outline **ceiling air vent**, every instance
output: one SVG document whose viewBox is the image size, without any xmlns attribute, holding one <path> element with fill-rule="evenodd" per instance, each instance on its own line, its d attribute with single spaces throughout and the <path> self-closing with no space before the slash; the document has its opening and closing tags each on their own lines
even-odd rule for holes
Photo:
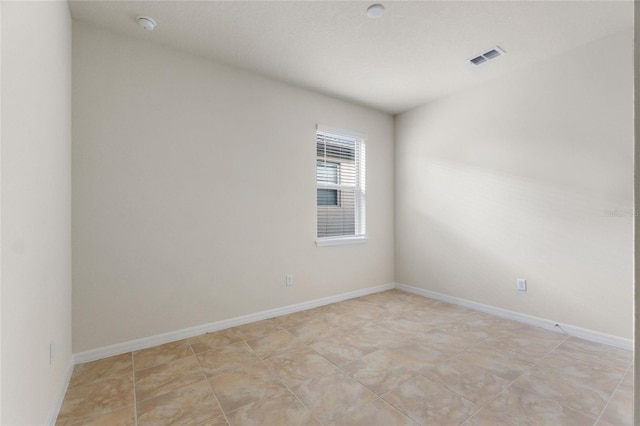
<svg viewBox="0 0 640 426">
<path fill-rule="evenodd" d="M 501 56 L 505 54 L 505 51 L 500 48 L 496 46 L 488 50 L 482 54 L 472 58 L 467 62 L 473 67 L 477 67 Z"/>
</svg>

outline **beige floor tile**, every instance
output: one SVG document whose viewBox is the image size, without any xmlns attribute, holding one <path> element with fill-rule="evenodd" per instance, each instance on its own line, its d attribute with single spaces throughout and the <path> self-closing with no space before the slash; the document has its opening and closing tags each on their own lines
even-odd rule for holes
<svg viewBox="0 0 640 426">
<path fill-rule="evenodd" d="M 135 372 L 135 384 L 136 398 L 138 402 L 144 401 L 186 386 L 199 382 L 205 377 L 194 355 L 184 358 L 142 370 Z"/>
<path fill-rule="evenodd" d="M 88 422 L 92 419 L 117 411 L 126 407 L 132 407 L 134 403 L 133 381 L 131 376 L 127 375 L 111 379 L 104 379 L 87 385 L 77 386 L 68 390 L 66 394 L 56 423 L 58 425 L 70 425 Z"/>
<path fill-rule="evenodd" d="M 349 312 L 336 312 L 324 315 L 322 321 L 332 327 L 338 328 L 342 332 L 348 332 L 354 329 L 370 324 L 372 320 L 363 317 L 369 315 L 360 315 L 352 310 Z"/>
<path fill-rule="evenodd" d="M 634 368 L 633 363 L 628 370 L 623 378 L 621 385 L 631 387 L 633 390 L 634 384 Z"/>
<path fill-rule="evenodd" d="M 202 423 L 197 426 L 228 426 L 229 424 L 226 419 L 224 415 L 223 415 L 212 419 L 208 420 L 203 423 Z"/>
<path fill-rule="evenodd" d="M 521 338 L 525 338 L 529 340 L 555 347 L 567 340 L 568 336 L 566 334 L 549 330 L 523 323 L 519 323 L 518 325 L 513 325 L 498 333 L 503 335 Z"/>
<path fill-rule="evenodd" d="M 219 374 L 260 362 L 260 358 L 243 340 L 236 343 L 230 344 L 216 350 L 198 353 L 197 359 L 203 372 L 208 378 Z"/>
<path fill-rule="evenodd" d="M 309 321 L 318 320 L 322 319 L 324 315 L 331 312 L 335 312 L 336 310 L 334 303 L 325 305 L 310 309 L 306 311 L 309 316 Z"/>
<path fill-rule="evenodd" d="M 458 425 L 463 422 L 479 408 L 475 404 L 440 385 L 422 376 L 419 376 L 395 390 L 384 395 L 383 399 L 422 425 Z"/>
<path fill-rule="evenodd" d="M 512 381 L 518 378 L 522 374 L 533 366 L 533 363 L 525 361 L 516 357 L 511 356 L 486 344 L 482 344 L 471 348 L 464 352 L 456 356 L 456 358 L 468 363 L 485 369 L 497 376 L 507 380 Z"/>
<path fill-rule="evenodd" d="M 170 425 L 175 424 L 195 426 L 223 415 L 222 410 L 207 381 L 204 379 L 199 382 L 173 391 L 137 404 L 138 426 L 151 425 Z"/>
<path fill-rule="evenodd" d="M 296 312 L 274 318 L 273 320 L 277 323 L 282 327 L 286 329 L 299 326 L 304 324 L 312 320 L 319 319 L 317 318 L 310 318 L 316 315 L 311 313 L 311 310 L 305 311 Z"/>
<path fill-rule="evenodd" d="M 307 346 L 286 330 L 281 330 L 266 336 L 248 341 L 248 345 L 264 360 L 273 356 L 288 352 L 301 350 L 306 348 Z"/>
<path fill-rule="evenodd" d="M 315 419 L 308 409 L 294 396 L 288 392 L 272 398 L 261 399 L 257 401 L 246 405 L 234 411 L 230 412 L 227 416 L 232 426 L 238 425 L 247 426 L 283 425 L 290 426 L 321 425 L 319 421 Z"/>
<path fill-rule="evenodd" d="M 301 400 L 321 422 L 326 423 L 339 418 L 347 414 L 360 410 L 361 406 L 375 399 L 376 395 L 371 392 L 352 378 L 340 372 L 334 374 L 319 376 L 292 388 L 293 391 Z"/>
<path fill-rule="evenodd" d="M 606 392 L 596 388 L 590 383 L 576 379 L 565 374 L 559 374 L 556 370 L 545 367 L 535 366 L 523 375 L 514 383 L 520 387 L 555 400 L 565 406 L 581 412 L 595 418 L 599 416 L 606 403 L 611 395 L 611 392 Z"/>
<path fill-rule="evenodd" d="M 368 403 L 357 410 L 338 419 L 330 424 L 330 426 L 406 426 L 416 426 L 416 423 L 381 399 L 377 399 Z"/>
<path fill-rule="evenodd" d="M 505 353 L 509 356 L 532 363 L 537 362 L 556 348 L 558 342 L 549 341 L 531 340 L 524 336 L 518 336 L 517 333 L 509 334 L 500 333 L 489 337 L 481 343 L 487 345 Z"/>
<path fill-rule="evenodd" d="M 520 330 L 507 330 L 497 334 L 483 341 L 492 344 L 499 342 L 496 346 L 501 349 L 505 349 L 508 352 L 512 352 L 523 358 L 533 360 L 537 362 L 557 349 L 566 339 L 566 335 L 541 329 L 538 332 L 529 330 L 523 332 Z M 526 327 L 532 327 L 525 324 Z"/>
<path fill-rule="evenodd" d="M 580 380 L 587 381 L 594 386 L 605 391 L 612 392 L 617 386 L 624 374 L 625 370 L 612 366 L 605 366 L 606 363 L 592 362 L 585 361 L 584 359 L 575 358 L 566 351 L 553 351 L 538 362 L 536 366 L 546 367 L 554 369 L 560 374 L 567 375 Z"/>
<path fill-rule="evenodd" d="M 441 352 L 449 356 L 455 355 L 465 351 L 468 348 L 478 343 L 480 341 L 476 339 L 466 339 L 462 337 L 445 332 L 440 329 L 431 329 L 431 330 L 416 336 L 416 339 Z"/>
<path fill-rule="evenodd" d="M 277 396 L 288 392 L 281 382 L 267 367 L 263 362 L 225 373 L 209 378 L 213 390 L 225 413 L 228 413 L 250 403 L 266 398 Z"/>
<path fill-rule="evenodd" d="M 435 304 L 439 302 L 434 299 L 428 298 L 415 294 L 410 293 L 403 291 L 394 289 L 390 291 L 394 293 L 394 297 L 403 302 L 407 304 L 420 307 L 421 306 L 427 306 Z"/>
<path fill-rule="evenodd" d="M 398 317 L 397 318 L 387 319 L 380 322 L 379 325 L 396 334 L 408 338 L 414 338 L 432 329 L 434 326 L 423 321 L 412 318 Z"/>
<path fill-rule="evenodd" d="M 390 330 L 379 324 L 368 324 L 352 332 L 351 334 L 355 334 L 360 337 L 362 341 L 377 348 L 387 347 L 397 345 L 406 340 L 404 336 L 397 334 Z"/>
<path fill-rule="evenodd" d="M 422 323 L 427 330 L 435 328 L 442 328 L 452 323 L 460 320 L 460 318 L 464 316 L 460 314 L 453 314 L 435 311 L 430 310 L 429 306 L 424 308 L 411 310 L 406 312 L 395 318 L 403 318 Z"/>
<path fill-rule="evenodd" d="M 406 364 L 409 368 L 415 368 L 419 369 L 428 366 L 436 364 L 444 361 L 450 357 L 442 352 L 419 340 L 408 340 L 403 343 L 385 348 L 393 353 L 396 358 L 396 362 L 402 363 Z"/>
<path fill-rule="evenodd" d="M 617 390 L 609 402 L 600 419 L 598 424 L 604 424 L 622 426 L 629 425 L 629 426 L 633 424 L 633 391 L 631 390 L 625 391 Z"/>
<path fill-rule="evenodd" d="M 332 306 L 336 309 L 344 312 L 353 311 L 364 311 L 375 310 L 379 307 L 374 303 L 367 301 L 360 297 L 360 298 L 349 299 L 341 302 L 335 303 Z"/>
<path fill-rule="evenodd" d="M 330 324 L 323 320 L 321 321 L 314 321 L 297 327 L 291 328 L 288 331 L 295 337 L 306 344 L 311 344 L 317 341 L 336 336 L 342 334 L 344 334 L 348 331 Z"/>
<path fill-rule="evenodd" d="M 300 351 L 290 352 L 270 358 L 265 362 L 272 370 L 287 386 L 291 387 L 307 381 L 317 376 L 331 374 L 339 371 L 338 368 L 312 349 L 308 348 Z"/>
<path fill-rule="evenodd" d="M 511 322 L 500 317 L 482 312 L 474 311 L 465 316 L 460 322 L 470 327 L 487 330 L 491 332 L 495 332 L 508 329 Z"/>
<path fill-rule="evenodd" d="M 358 335 L 351 334 L 347 334 L 312 343 L 311 347 L 337 366 L 340 366 L 355 360 L 378 349 L 367 340 Z"/>
<path fill-rule="evenodd" d="M 441 301 L 435 301 L 432 303 L 428 304 L 429 310 L 436 312 L 443 313 L 454 316 L 459 317 L 468 315 L 477 312 L 472 309 L 457 305 Z"/>
<path fill-rule="evenodd" d="M 521 351 L 505 350 L 504 345 L 495 343 L 492 336 L 475 345 L 469 348 L 467 351 L 480 351 L 489 353 L 502 354 L 509 358 L 528 365 L 534 365 L 537 360 L 538 361 L 551 352 L 548 352 L 543 355 L 533 355 L 525 353 L 521 353 Z M 536 360 L 532 361 L 532 359 Z"/>
<path fill-rule="evenodd" d="M 573 337 L 571 337 L 556 349 L 558 353 L 565 353 L 575 359 L 598 365 L 603 364 L 608 368 L 625 371 L 632 361 L 633 356 L 633 352 L 626 350 Z"/>
<path fill-rule="evenodd" d="M 378 305 L 382 305 L 390 302 L 394 300 L 395 296 L 391 290 L 386 291 L 374 293 L 370 295 L 364 296 L 359 298 L 360 300 Z"/>
<path fill-rule="evenodd" d="M 271 334 L 281 329 L 281 328 L 278 322 L 272 319 L 268 319 L 239 326 L 229 329 L 229 332 L 234 334 L 245 340 L 251 340 Z"/>
<path fill-rule="evenodd" d="M 389 391 L 394 389 L 417 376 L 419 369 L 409 368 L 402 364 L 396 362 L 396 357 L 387 349 L 381 349 L 344 366 L 343 370 L 376 394 L 381 395 Z"/>
<path fill-rule="evenodd" d="M 391 300 L 383 304 L 378 305 L 383 312 L 380 318 L 377 319 L 373 322 L 379 322 L 385 319 L 390 318 L 395 318 L 407 313 L 408 308 L 409 310 L 413 309 L 404 302 L 400 300 L 396 299 L 397 300 Z"/>
<path fill-rule="evenodd" d="M 422 368 L 445 361 L 447 357 L 441 353 L 416 342 L 406 342 L 408 343 L 390 348 L 384 348 L 363 357 L 344 366 L 343 370 L 378 395 L 384 394 L 417 376 Z"/>
<path fill-rule="evenodd" d="M 503 329 L 507 330 L 511 329 L 512 330 L 516 330 L 520 327 L 521 327 L 523 323 L 518 321 L 504 318 L 496 317 L 501 321 L 501 325 Z"/>
<path fill-rule="evenodd" d="M 626 375 L 612 396 L 600 418 L 598 424 L 606 424 L 623 426 L 628 425 L 632 425 L 633 419 L 633 374 L 631 369 Z"/>
<path fill-rule="evenodd" d="M 186 339 L 174 342 L 173 342 L 134 352 L 133 354 L 134 360 L 134 367 L 136 371 L 179 359 L 193 355 L 193 353 Z"/>
<path fill-rule="evenodd" d="M 135 408 L 132 406 L 118 410 L 86 420 L 84 420 L 77 424 L 82 424 L 82 426 L 136 426 L 135 413 Z"/>
<path fill-rule="evenodd" d="M 384 309 L 372 303 L 359 301 L 361 299 L 352 299 L 352 302 L 349 306 L 350 301 L 342 302 L 348 305 L 342 309 L 346 317 L 353 321 L 357 319 L 363 319 L 369 321 L 373 321 L 381 318 L 385 313 Z M 348 326 L 350 324 L 344 324 Z"/>
<path fill-rule="evenodd" d="M 499 377 L 479 367 L 454 359 L 437 365 L 428 367 L 422 370 L 422 375 L 442 385 L 475 403 L 479 405 L 483 405 L 488 402 L 496 395 L 509 385 L 511 381 Z"/>
<path fill-rule="evenodd" d="M 486 408 L 482 408 L 471 417 L 464 422 L 461 426 L 514 426 L 513 424 L 502 418 L 497 415 Z"/>
<path fill-rule="evenodd" d="M 448 334 L 453 335 L 471 342 L 479 343 L 481 341 L 489 337 L 492 333 L 496 333 L 503 329 L 498 323 L 494 323 L 487 321 L 482 317 L 475 317 L 474 314 L 466 315 L 463 319 L 447 323 L 437 327 L 437 329 Z"/>
<path fill-rule="evenodd" d="M 132 356 L 130 352 L 125 354 L 114 356 L 99 360 L 76 365 L 73 371 L 68 388 L 89 384 L 99 380 L 119 377 L 125 375 L 132 375 Z"/>
<path fill-rule="evenodd" d="M 561 425 L 582 426 L 593 425 L 595 420 L 579 412 L 566 407 L 554 400 L 546 397 L 542 397 L 532 392 L 526 390 L 515 385 L 512 385 L 502 392 L 493 400 L 485 406 L 486 410 L 516 425 L 529 426 L 554 426 Z"/>
<path fill-rule="evenodd" d="M 188 342 L 191 346 L 194 352 L 198 353 L 218 349 L 229 344 L 243 340 L 240 336 L 228 329 L 210 333 L 188 339 Z"/>
</svg>

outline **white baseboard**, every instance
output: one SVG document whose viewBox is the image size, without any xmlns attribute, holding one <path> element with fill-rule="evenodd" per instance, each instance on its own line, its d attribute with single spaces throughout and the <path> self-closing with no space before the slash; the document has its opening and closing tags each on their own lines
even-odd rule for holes
<svg viewBox="0 0 640 426">
<path fill-rule="evenodd" d="M 396 283 L 395 288 L 400 290 L 454 304 L 501 317 L 525 323 L 556 332 L 563 332 L 555 327 L 557 323 L 567 334 L 587 340 L 633 351 L 634 349 L 633 340 L 607 334 L 575 326 L 533 316 L 475 302 L 465 299 L 455 297 L 407 285 Z"/>
<path fill-rule="evenodd" d="M 58 416 L 64 400 L 70 381 L 73 371 L 75 365 L 74 356 L 72 355 L 69 361 L 66 374 L 62 385 L 59 390 L 53 405 L 50 410 L 46 423 L 48 425 L 55 425 Z"/>
<path fill-rule="evenodd" d="M 257 321 L 284 315 L 321 306 L 392 289 L 396 286 L 393 283 L 376 286 L 340 294 L 282 307 L 250 314 L 179 330 L 111 345 L 77 353 L 73 357 L 75 364 L 83 363 L 155 346 L 220 330 Z"/>
</svg>

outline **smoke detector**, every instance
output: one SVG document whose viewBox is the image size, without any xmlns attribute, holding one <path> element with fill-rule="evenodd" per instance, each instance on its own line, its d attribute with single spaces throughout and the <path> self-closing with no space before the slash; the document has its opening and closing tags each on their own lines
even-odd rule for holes
<svg viewBox="0 0 640 426">
<path fill-rule="evenodd" d="M 505 54 L 506 52 L 497 46 L 496 46 L 486 51 L 480 55 L 474 57 L 468 60 L 468 64 L 472 67 L 476 67 L 482 65 L 499 57 Z"/>
<path fill-rule="evenodd" d="M 146 30 L 151 31 L 155 28 L 156 24 L 155 20 L 149 17 L 145 16 L 137 16 L 136 20 L 140 27 Z"/>
</svg>

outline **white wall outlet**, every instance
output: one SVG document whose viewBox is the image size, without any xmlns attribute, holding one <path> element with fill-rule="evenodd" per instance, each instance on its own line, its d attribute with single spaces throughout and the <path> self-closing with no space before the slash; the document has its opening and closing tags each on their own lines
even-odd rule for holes
<svg viewBox="0 0 640 426">
<path fill-rule="evenodd" d="M 293 275 L 291 274 L 287 274 L 286 277 L 286 286 L 288 287 L 293 286 Z"/>
<path fill-rule="evenodd" d="M 527 290 L 527 284 L 525 279 L 517 279 L 517 290 L 521 292 L 526 292 Z"/>
<path fill-rule="evenodd" d="M 52 340 L 49 344 L 49 350 L 50 364 L 52 364 L 54 359 L 55 359 L 57 353 L 56 342 Z"/>
</svg>

